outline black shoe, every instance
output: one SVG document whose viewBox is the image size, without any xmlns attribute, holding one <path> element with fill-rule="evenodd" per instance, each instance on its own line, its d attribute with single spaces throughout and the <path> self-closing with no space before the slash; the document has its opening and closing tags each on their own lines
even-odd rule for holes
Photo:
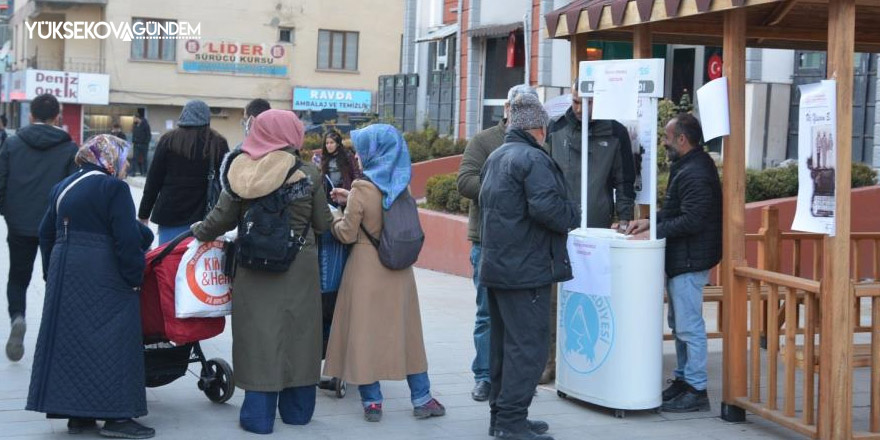
<svg viewBox="0 0 880 440">
<path fill-rule="evenodd" d="M 703 411 L 710 411 L 710 404 L 706 390 L 699 391 L 691 386 L 686 384 L 686 390 L 668 402 L 664 402 L 661 408 L 663 412 L 679 413 Z"/>
<path fill-rule="evenodd" d="M 495 438 L 501 439 L 514 440 L 555 440 L 553 437 L 545 434 L 537 434 L 532 431 L 527 429 L 523 431 L 517 432 L 503 431 L 499 430 L 494 433 Z"/>
<path fill-rule="evenodd" d="M 538 420 L 526 420 L 528 430 L 537 435 L 545 434 L 549 429 L 549 424 L 546 422 Z M 490 424 L 489 435 L 495 437 L 496 433 L 494 426 L 494 424 Z"/>
<path fill-rule="evenodd" d="M 68 433 L 74 435 L 83 433 L 87 431 L 98 430 L 97 422 L 95 419 L 79 418 L 69 418 L 67 425 L 68 429 Z"/>
<path fill-rule="evenodd" d="M 674 379 L 668 379 L 667 381 L 670 385 L 662 392 L 662 396 L 663 402 L 667 402 L 673 399 L 678 396 L 685 391 L 687 383 L 682 379 L 676 378 Z"/>
<path fill-rule="evenodd" d="M 147 439 L 155 436 L 155 430 L 151 428 L 142 425 L 132 419 L 113 421 L 106 421 L 103 427 L 99 432 L 101 436 L 112 438 L 137 439 Z"/>
<path fill-rule="evenodd" d="M 486 381 L 478 381 L 475 385 L 471 393 L 472 399 L 475 401 L 482 402 L 488 400 L 489 395 L 491 387 L 490 383 Z"/>
</svg>

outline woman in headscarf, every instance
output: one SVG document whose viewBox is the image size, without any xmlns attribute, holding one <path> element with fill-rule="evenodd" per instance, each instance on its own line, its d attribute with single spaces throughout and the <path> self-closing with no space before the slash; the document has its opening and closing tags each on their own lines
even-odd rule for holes
<svg viewBox="0 0 880 440">
<path fill-rule="evenodd" d="M 40 226 L 40 240 L 44 276 L 47 283 L 41 324 L 36 349 L 26 409 L 45 413 L 51 418 L 68 418 L 68 429 L 72 434 L 97 428 L 97 420 L 105 420 L 101 434 L 112 437 L 149 438 L 156 433 L 133 420 L 146 414 L 145 379 L 140 310 L 140 289 L 145 263 L 145 252 L 154 238 L 150 230 L 136 220 L 133 200 L 128 186 L 124 181 L 128 168 L 128 149 L 125 141 L 110 135 L 99 135 L 90 139 L 78 152 L 75 161 L 82 168 L 52 188 L 48 209 Z"/>
<path fill-rule="evenodd" d="M 299 158 L 305 128 L 293 112 L 281 110 L 268 110 L 257 117 L 240 151 L 232 152 L 224 161 L 221 177 L 223 189 L 218 203 L 204 221 L 193 226 L 194 235 L 201 241 L 209 241 L 238 226 L 253 200 L 270 194 L 286 185 L 289 196 L 287 208 L 293 232 L 306 240 L 287 272 L 276 273 L 238 267 L 233 282 L 234 297 L 232 315 L 233 356 L 237 386 L 246 391 L 240 414 L 240 426 L 247 431 L 266 434 L 272 432 L 277 409 L 285 424 L 302 425 L 310 421 L 315 407 L 316 385 L 319 380 L 322 342 L 320 285 L 315 234 L 304 232 L 309 229 L 317 234 L 327 230 L 332 219 L 317 166 Z M 301 164 L 299 169 L 290 174 L 297 163 Z"/>
<path fill-rule="evenodd" d="M 416 285 L 412 268 L 392 271 L 381 264 L 377 251 L 364 231 L 375 237 L 380 237 L 383 226 L 383 214 L 408 187 L 411 177 L 411 164 L 408 149 L 402 135 L 391 125 L 378 124 L 352 132 L 352 140 L 367 179 L 354 181 L 350 192 L 343 189 L 334 190 L 333 195 L 338 203 L 346 205 L 343 216 L 335 219 L 331 231 L 341 242 L 354 244 L 343 275 L 328 346 L 324 374 L 358 385 L 366 420 L 372 422 L 381 421 L 383 399 L 378 380 L 407 380 L 410 389 L 414 416 L 419 419 L 445 415 L 445 408 L 431 396 Z"/>
<path fill-rule="evenodd" d="M 229 151 L 227 140 L 210 127 L 211 110 L 205 102 L 197 100 L 187 102 L 178 120 L 178 128 L 165 133 L 159 140 L 148 173 L 137 217 L 146 225 L 151 220 L 158 225 L 159 245 L 166 243 L 189 229 L 190 225 L 204 218 L 210 204 L 216 203 L 216 199 L 208 201 L 208 177 L 218 175 L 223 158 Z"/>
</svg>

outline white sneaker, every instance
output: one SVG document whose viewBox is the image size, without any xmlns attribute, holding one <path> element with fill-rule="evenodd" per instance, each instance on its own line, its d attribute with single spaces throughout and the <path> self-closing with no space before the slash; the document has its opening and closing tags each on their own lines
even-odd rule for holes
<svg viewBox="0 0 880 440">
<path fill-rule="evenodd" d="M 18 316 L 12 320 L 10 335 L 6 347 L 6 352 L 7 358 L 11 361 L 16 362 L 22 359 L 24 352 L 24 345 L 23 341 L 26 330 L 26 324 L 24 316 Z"/>
</svg>

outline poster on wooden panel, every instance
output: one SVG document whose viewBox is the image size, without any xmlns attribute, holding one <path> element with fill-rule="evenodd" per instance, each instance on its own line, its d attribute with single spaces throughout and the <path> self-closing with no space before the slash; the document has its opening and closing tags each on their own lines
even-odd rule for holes
<svg viewBox="0 0 880 440">
<path fill-rule="evenodd" d="M 835 227 L 835 209 L 836 191 L 835 187 L 837 132 L 836 95 L 836 80 L 826 80 L 819 83 L 800 86 L 801 95 L 799 113 L 798 166 L 799 188 L 796 215 L 792 226 L 793 230 L 834 235 Z"/>
</svg>

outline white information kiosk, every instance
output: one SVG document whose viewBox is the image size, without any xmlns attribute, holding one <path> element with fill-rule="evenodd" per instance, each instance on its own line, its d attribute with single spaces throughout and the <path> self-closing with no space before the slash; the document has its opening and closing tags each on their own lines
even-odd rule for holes
<svg viewBox="0 0 880 440">
<path fill-rule="evenodd" d="M 587 229 L 587 212 L 588 154 L 582 154 L 582 225 L 569 234 L 568 249 L 576 279 L 559 285 L 557 316 L 557 358 L 556 385 L 559 395 L 614 409 L 616 417 L 624 417 L 625 411 L 656 409 L 662 405 L 662 361 L 665 240 L 656 240 L 657 146 L 657 104 L 663 93 L 664 59 L 641 59 L 630 60 L 581 62 L 578 93 L 583 101 L 583 121 L 590 121 L 588 98 L 593 98 L 593 112 L 600 118 L 618 120 L 636 134 L 642 151 L 641 190 L 635 200 L 652 205 L 650 240 L 631 239 L 611 229 Z M 587 129 L 589 124 L 583 123 L 582 152 L 605 146 L 590 142 Z"/>
</svg>

